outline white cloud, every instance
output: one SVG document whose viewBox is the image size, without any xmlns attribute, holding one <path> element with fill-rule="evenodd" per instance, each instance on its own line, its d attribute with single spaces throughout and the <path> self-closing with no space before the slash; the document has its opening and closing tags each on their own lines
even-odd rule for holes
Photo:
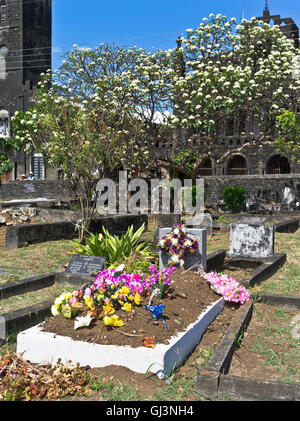
<svg viewBox="0 0 300 421">
<path fill-rule="evenodd" d="M 62 48 L 58 46 L 54 46 L 52 49 L 52 53 L 57 54 L 61 53 L 63 52 Z"/>
</svg>

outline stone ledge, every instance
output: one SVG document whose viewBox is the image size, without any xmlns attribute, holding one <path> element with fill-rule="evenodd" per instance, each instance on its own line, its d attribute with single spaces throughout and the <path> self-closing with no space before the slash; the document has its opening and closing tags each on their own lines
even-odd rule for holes
<svg viewBox="0 0 300 421">
<path fill-rule="evenodd" d="M 247 328 L 252 316 L 253 308 L 253 302 L 252 300 L 242 305 L 237 311 L 234 318 L 231 322 L 229 327 L 225 333 L 221 342 L 217 348 L 213 356 L 206 367 L 207 370 L 215 371 L 220 373 L 224 373 L 228 372 L 230 365 L 232 356 L 235 348 L 237 344 L 237 340 L 244 332 Z"/>
<path fill-rule="evenodd" d="M 255 293 L 257 294 L 253 294 L 253 299 L 273 305 L 277 306 L 294 310 L 300 310 L 300 297 L 283 295 L 270 294 L 260 293 Z"/>
<path fill-rule="evenodd" d="M 10 312 L 2 315 L 5 318 L 6 328 L 5 330 L 6 336 L 12 333 L 17 333 L 15 332 L 21 331 L 37 324 L 44 320 L 46 316 L 51 316 L 51 306 L 53 305 L 53 301 L 46 301 L 26 308 Z"/>
<path fill-rule="evenodd" d="M 6 284 L 0 285 L 0 300 L 8 298 L 19 294 L 23 294 L 27 292 L 33 291 L 47 287 L 52 286 L 55 282 L 55 278 L 56 272 L 49 272 L 49 273 L 38 275 L 28 278 L 16 281 L 10 282 Z"/>
<path fill-rule="evenodd" d="M 284 383 L 270 382 L 241 377 L 221 374 L 219 378 L 218 398 L 224 398 L 228 397 L 235 400 L 265 401 L 300 401 L 300 385 L 286 384 Z"/>
<path fill-rule="evenodd" d="M 212 271 L 216 271 L 220 270 L 224 262 L 224 260 L 226 256 L 226 252 L 228 252 L 224 249 L 221 249 L 207 255 L 207 267 L 206 271 L 208 272 L 214 270 Z"/>
<path fill-rule="evenodd" d="M 286 260 L 286 253 L 275 254 L 271 257 L 264 259 L 252 259 L 252 261 L 262 261 L 262 264 L 251 272 L 249 278 L 243 281 L 242 284 L 247 287 L 252 286 L 256 284 L 260 285 L 259 284 L 264 281 L 271 277 L 280 268 L 285 264 Z"/>
</svg>

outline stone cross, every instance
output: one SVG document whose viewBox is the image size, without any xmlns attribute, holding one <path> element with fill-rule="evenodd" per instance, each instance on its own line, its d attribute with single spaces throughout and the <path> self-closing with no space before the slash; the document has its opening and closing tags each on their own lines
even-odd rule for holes
<svg viewBox="0 0 300 421">
<path fill-rule="evenodd" d="M 198 243 L 198 251 L 193 253 L 187 254 L 182 257 L 185 261 L 184 270 L 190 267 L 195 266 L 192 270 L 199 272 L 201 264 L 205 272 L 206 269 L 206 256 L 207 240 L 206 229 L 197 229 L 187 228 L 187 235 L 197 239 Z M 166 268 L 168 264 L 169 257 L 167 254 L 160 251 L 159 254 L 159 270 Z M 171 233 L 172 228 L 161 228 L 159 231 L 159 239 L 162 237 Z"/>
</svg>

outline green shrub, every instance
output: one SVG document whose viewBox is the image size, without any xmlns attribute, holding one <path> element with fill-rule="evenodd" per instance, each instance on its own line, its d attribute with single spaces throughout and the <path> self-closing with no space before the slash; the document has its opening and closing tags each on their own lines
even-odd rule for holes
<svg viewBox="0 0 300 421">
<path fill-rule="evenodd" d="M 226 186 L 223 190 L 222 194 L 222 198 L 225 203 L 225 206 L 227 210 L 231 211 L 235 211 L 240 210 L 245 206 L 248 193 L 245 187 L 241 186 L 229 185 L 231 186 Z"/>
<path fill-rule="evenodd" d="M 106 258 L 106 266 L 110 268 L 117 267 L 119 263 L 124 261 L 134 254 L 139 256 L 144 259 L 152 259 L 156 254 L 151 251 L 151 245 L 146 242 L 141 242 L 141 237 L 144 231 L 144 224 L 135 232 L 133 232 L 133 226 L 128 227 L 126 233 L 121 235 L 121 237 L 117 236 L 118 235 L 113 236 L 102 226 L 103 234 L 97 234 L 89 233 L 88 237 L 85 240 L 85 244 L 81 244 L 78 239 L 70 242 L 75 246 L 74 254 L 78 254 L 96 256 L 101 256 Z"/>
</svg>

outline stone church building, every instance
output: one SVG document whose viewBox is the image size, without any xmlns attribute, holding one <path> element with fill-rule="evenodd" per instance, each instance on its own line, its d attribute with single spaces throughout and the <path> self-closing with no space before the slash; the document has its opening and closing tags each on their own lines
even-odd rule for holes
<svg viewBox="0 0 300 421">
<path fill-rule="evenodd" d="M 0 136 L 8 137 L 11 133 L 11 118 L 16 111 L 25 111 L 31 106 L 31 98 L 40 78 L 40 74 L 51 67 L 51 0 L 0 0 Z M 31 170 L 39 180 L 46 177 L 43 157 L 36 154 L 30 157 L 25 155 L 24 151 L 20 151 L 12 157 L 14 168 L 11 174 L 1 176 L 3 181 L 15 180 L 23 173 L 27 175 Z"/>
<path fill-rule="evenodd" d="M 24 111 L 30 106 L 32 93 L 36 88 L 41 73 L 51 68 L 51 0 L 0 0 L 0 136 L 9 136 L 11 132 L 11 117 L 17 110 Z M 241 122 L 234 121 L 223 128 L 216 142 L 216 157 L 225 151 L 232 150 L 225 162 L 218 164 L 210 159 L 205 162 L 199 172 L 199 176 L 225 176 L 281 174 L 300 174 L 300 166 L 279 155 L 272 147 L 257 148 L 256 143 L 257 136 L 260 136 L 259 127 L 255 127 L 251 121 L 245 123 L 241 131 Z M 37 154 L 30 156 L 25 155 L 24 151 L 19 151 L 12 159 L 14 166 L 12 173 L 2 177 L 2 181 L 14 181 L 23 173 L 28 175 L 29 171 L 33 172 L 36 179 L 50 179 L 54 180 L 60 178 L 59 173 L 46 167 L 43 161 L 43 157 Z M 277 24 L 285 35 L 294 40 L 296 47 L 299 47 L 299 29 L 292 18 L 283 18 L 279 15 L 271 15 L 266 4 L 263 15 L 259 18 L 271 24 Z M 247 142 L 249 146 L 240 154 L 234 153 L 234 148 Z M 156 148 L 156 154 L 165 154 L 163 143 Z"/>
</svg>

